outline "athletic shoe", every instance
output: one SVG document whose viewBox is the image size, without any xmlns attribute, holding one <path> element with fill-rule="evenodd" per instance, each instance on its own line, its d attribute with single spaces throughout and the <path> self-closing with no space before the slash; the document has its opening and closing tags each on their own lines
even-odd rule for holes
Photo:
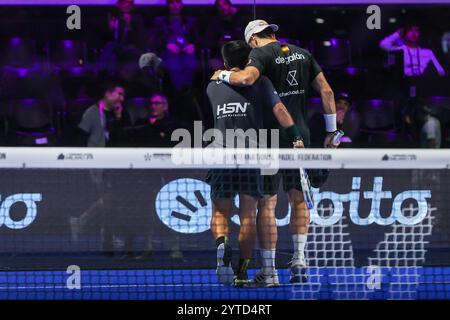
<svg viewBox="0 0 450 320">
<path fill-rule="evenodd" d="M 182 260 L 183 258 L 183 253 L 178 249 L 172 249 L 170 253 L 170 258 L 176 260 Z"/>
<path fill-rule="evenodd" d="M 234 287 L 238 288 L 247 287 L 249 283 L 247 271 L 243 271 L 245 272 L 238 272 L 234 278 L 233 283 Z"/>
<path fill-rule="evenodd" d="M 249 283 L 248 286 L 251 287 L 262 287 L 266 288 L 273 287 L 277 287 L 279 286 L 279 282 L 277 270 L 272 270 L 274 271 L 270 274 L 265 274 L 261 269 Z"/>
<path fill-rule="evenodd" d="M 126 251 L 118 258 L 121 260 L 130 260 L 134 259 L 134 253 L 131 251 Z"/>
<path fill-rule="evenodd" d="M 305 260 L 304 258 L 302 259 L 296 259 L 291 261 L 290 264 L 290 283 L 295 284 L 308 282 L 307 271 L 307 265 Z"/>
<path fill-rule="evenodd" d="M 144 251 L 139 255 L 135 257 L 135 260 L 143 260 L 150 259 L 153 255 L 154 254 L 152 250 L 146 250 Z"/>
<path fill-rule="evenodd" d="M 232 250 L 230 245 L 222 243 L 217 247 L 217 264 L 216 273 L 218 277 L 220 284 L 230 285 L 234 279 L 234 272 L 232 268 L 231 263 Z"/>
</svg>

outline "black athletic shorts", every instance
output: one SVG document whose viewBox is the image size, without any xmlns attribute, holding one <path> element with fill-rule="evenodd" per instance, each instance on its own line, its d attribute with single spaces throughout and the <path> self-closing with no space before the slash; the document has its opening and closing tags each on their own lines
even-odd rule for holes
<svg viewBox="0 0 450 320">
<path fill-rule="evenodd" d="M 276 174 L 272 175 L 264 175 L 264 194 L 268 195 L 272 195 L 277 194 L 281 183 L 283 187 L 283 191 L 288 192 L 292 189 L 299 190 L 297 191 L 302 191 L 300 175 L 299 169 L 280 169 Z"/>
<path fill-rule="evenodd" d="M 238 194 L 244 194 L 259 198 L 263 197 L 263 176 L 260 175 L 260 169 L 212 169 L 207 172 L 206 181 L 211 186 L 211 199 L 214 200 L 233 198 Z"/>
<path fill-rule="evenodd" d="M 301 182 L 299 169 L 280 169 L 277 174 L 273 175 L 264 175 L 264 195 L 272 195 L 277 194 L 279 189 L 280 183 L 282 183 L 284 192 L 288 192 L 292 189 L 302 192 Z M 323 184 L 327 181 L 330 171 L 331 170 L 325 169 L 305 169 L 311 186 L 315 188 L 321 188 Z M 281 137 L 280 142 L 280 148 L 292 148 L 292 143 Z M 307 147 L 309 144 L 309 137 L 305 143 Z"/>
<path fill-rule="evenodd" d="M 275 175 L 270 175 L 264 176 L 264 194 L 269 195 L 273 195 L 277 193 L 279 189 L 280 183 L 282 182 L 284 192 L 288 192 L 292 189 L 294 189 L 302 192 L 302 190 L 299 169 L 285 169 L 280 171 Z M 328 178 L 330 170 L 326 169 L 305 169 L 311 186 L 315 188 L 321 188 Z"/>
</svg>

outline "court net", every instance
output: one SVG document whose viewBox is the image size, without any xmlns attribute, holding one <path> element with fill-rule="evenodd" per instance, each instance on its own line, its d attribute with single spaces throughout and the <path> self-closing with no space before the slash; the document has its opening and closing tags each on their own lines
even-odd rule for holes
<svg viewBox="0 0 450 320">
<path fill-rule="evenodd" d="M 450 298 L 450 248 L 449 181 L 450 151 L 376 149 L 364 150 L 227 150 L 224 154 L 205 150 L 142 149 L 1 148 L 0 152 L 1 194 L 0 217 L 0 299 L 446 299 Z M 263 169 L 263 177 L 270 176 L 279 170 L 290 169 L 295 183 L 299 165 L 306 169 L 330 168 L 329 177 L 320 188 L 312 188 L 314 206 L 310 213 L 310 224 L 305 253 L 308 266 L 307 270 L 308 282 L 289 285 L 289 262 L 292 257 L 293 247 L 289 224 L 291 212 L 287 196 L 280 182 L 276 207 L 278 234 L 276 261 L 280 285 L 276 288 L 240 288 L 219 284 L 216 274 L 216 243 L 211 231 L 211 185 L 205 181 L 211 169 L 220 170 L 218 177 L 234 180 L 222 185 L 222 192 L 231 194 L 237 188 L 244 193 L 255 194 L 254 168 Z M 238 235 L 239 231 L 238 198 L 233 196 L 229 234 L 234 266 L 239 256 Z M 249 268 L 249 278 L 253 277 L 262 265 L 256 242 Z"/>
</svg>

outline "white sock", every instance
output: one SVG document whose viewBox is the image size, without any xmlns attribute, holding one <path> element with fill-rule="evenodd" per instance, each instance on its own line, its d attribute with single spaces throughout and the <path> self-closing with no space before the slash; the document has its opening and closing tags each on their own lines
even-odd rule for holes
<svg viewBox="0 0 450 320">
<path fill-rule="evenodd" d="M 292 235 L 292 237 L 294 245 L 294 253 L 293 260 L 301 259 L 304 258 L 304 252 L 307 239 L 307 235 L 295 234 L 296 235 Z"/>
<path fill-rule="evenodd" d="M 225 245 L 226 244 L 222 243 L 217 247 L 217 254 L 216 252 L 217 262 L 217 266 L 223 266 L 224 264 L 223 260 L 225 249 Z"/>
<path fill-rule="evenodd" d="M 275 258 L 276 250 L 274 249 L 269 250 L 261 249 L 260 248 L 260 252 L 262 260 L 262 266 L 263 266 L 262 270 L 264 274 L 270 274 L 274 273 L 275 269 Z"/>
</svg>

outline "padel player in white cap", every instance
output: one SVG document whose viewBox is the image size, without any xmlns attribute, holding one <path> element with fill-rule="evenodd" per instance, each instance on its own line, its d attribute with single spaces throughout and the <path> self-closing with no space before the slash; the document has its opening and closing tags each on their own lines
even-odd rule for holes
<svg viewBox="0 0 450 320">
<path fill-rule="evenodd" d="M 243 86 L 250 86 L 262 75 L 267 76 L 272 82 L 280 97 L 299 128 L 306 148 L 310 142 L 310 135 L 306 120 L 306 100 L 310 86 L 320 93 L 322 100 L 327 134 L 323 146 L 334 148 L 333 139 L 337 131 L 335 102 L 333 93 L 319 65 L 309 52 L 295 45 L 280 42 L 276 39 L 275 32 L 279 29 L 277 25 L 268 23 L 263 20 L 254 20 L 249 23 L 245 29 L 245 41 L 253 48 L 249 57 L 249 62 L 245 69 L 236 72 L 219 70 L 213 75 L 213 80 L 219 79 L 232 85 Z M 291 216 L 290 225 L 294 247 L 294 252 L 290 266 L 290 283 L 307 282 L 305 249 L 310 218 L 309 213 L 302 191 L 300 174 L 298 169 L 286 169 L 273 176 L 265 176 L 264 187 L 264 198 L 259 202 L 258 213 L 258 234 L 263 266 L 253 281 L 255 285 L 266 286 L 272 286 L 278 279 L 275 267 L 275 253 L 277 238 L 277 231 L 275 214 L 278 186 L 282 183 L 284 191 L 288 193 L 291 209 Z M 268 112 L 265 116 L 265 127 L 269 129 L 280 128 Z M 292 144 L 283 134 L 280 129 L 280 148 L 292 148 Z"/>
</svg>

